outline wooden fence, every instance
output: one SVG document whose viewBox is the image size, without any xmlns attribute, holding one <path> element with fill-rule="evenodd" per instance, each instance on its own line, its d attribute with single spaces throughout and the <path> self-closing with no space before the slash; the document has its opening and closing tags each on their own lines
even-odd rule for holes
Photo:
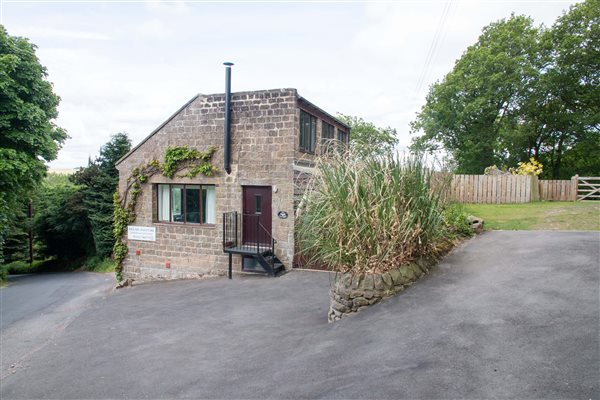
<svg viewBox="0 0 600 400">
<path fill-rule="evenodd" d="M 569 180 L 540 180 L 539 182 L 540 200 L 551 201 L 575 201 L 577 197 L 577 175 Z"/>
<path fill-rule="evenodd" d="M 542 200 L 551 201 L 600 200 L 600 177 L 580 177 L 576 175 L 569 180 L 538 180 L 536 176 L 513 175 L 454 175 L 451 181 L 450 190 L 446 194 L 451 200 L 463 203 L 490 203 L 494 204 L 515 203 L 523 203 Z M 444 177 L 440 175 L 440 180 Z"/>
<path fill-rule="evenodd" d="M 463 203 L 491 203 L 495 204 L 514 203 L 524 203 L 534 201 L 538 201 L 540 198 L 538 178 L 534 176 L 522 175 L 454 175 L 450 187 L 450 198 L 455 201 Z"/>
</svg>

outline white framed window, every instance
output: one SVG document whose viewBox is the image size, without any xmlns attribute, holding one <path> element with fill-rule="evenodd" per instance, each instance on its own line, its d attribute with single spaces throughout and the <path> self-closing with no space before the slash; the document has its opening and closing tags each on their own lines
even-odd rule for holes
<svg viewBox="0 0 600 400">
<path fill-rule="evenodd" d="M 158 222 L 165 222 L 183 224 L 216 224 L 216 193 L 215 186 L 209 185 L 182 185 L 158 184 L 158 199 L 157 203 L 158 211 Z"/>
</svg>

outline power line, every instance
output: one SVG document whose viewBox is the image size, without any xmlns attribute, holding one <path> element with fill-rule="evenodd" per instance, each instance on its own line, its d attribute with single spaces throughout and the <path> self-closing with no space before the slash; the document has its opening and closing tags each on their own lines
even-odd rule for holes
<svg viewBox="0 0 600 400">
<path fill-rule="evenodd" d="M 452 5 L 452 0 L 448 0 L 445 4 L 439 21 L 438 22 L 434 36 L 430 45 L 428 51 L 423 69 L 422 69 L 415 89 L 417 92 L 421 90 L 427 78 L 431 64 L 434 61 L 439 50 L 439 45 L 443 42 L 442 38 L 445 37 L 444 31 L 448 15 Z"/>
</svg>

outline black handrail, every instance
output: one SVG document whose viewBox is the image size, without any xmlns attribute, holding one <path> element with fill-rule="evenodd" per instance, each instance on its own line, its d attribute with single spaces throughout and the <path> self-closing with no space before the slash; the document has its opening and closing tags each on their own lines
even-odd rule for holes
<svg viewBox="0 0 600 400">
<path fill-rule="evenodd" d="M 223 248 L 235 247 L 238 246 L 238 214 L 235 210 L 230 212 L 223 213 Z"/>
<path fill-rule="evenodd" d="M 272 235 L 264 226 L 260 221 L 259 215 L 254 214 L 243 214 L 242 224 L 248 224 L 248 230 L 255 226 L 256 236 L 256 245 L 257 253 L 263 253 L 264 253 L 264 250 L 261 252 L 261 247 L 263 250 L 269 242 L 271 246 L 270 250 L 273 251 L 274 249 L 274 245 L 276 242 Z M 267 243 L 261 242 L 261 233 L 263 233 L 262 237 L 266 237 L 269 241 Z M 257 222 L 252 222 L 255 220 Z"/>
<path fill-rule="evenodd" d="M 270 252 L 269 264 L 273 270 L 274 266 L 274 258 L 275 252 L 274 247 L 277 242 L 269 231 L 260 222 L 259 215 L 253 214 L 241 214 L 242 219 L 241 224 L 238 220 L 240 216 L 237 211 L 232 211 L 223 213 L 223 249 L 232 248 L 245 248 L 248 250 L 255 245 L 257 256 L 264 257 L 265 252 Z M 252 229 L 256 228 L 256 243 L 249 243 L 247 244 L 242 242 L 243 236 L 240 229 Z M 263 238 L 268 238 L 268 243 L 261 243 L 261 233 Z"/>
</svg>

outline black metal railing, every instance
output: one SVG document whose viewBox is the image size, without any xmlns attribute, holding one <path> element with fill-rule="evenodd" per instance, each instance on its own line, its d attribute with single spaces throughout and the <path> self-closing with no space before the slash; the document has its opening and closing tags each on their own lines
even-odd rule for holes
<svg viewBox="0 0 600 400">
<path fill-rule="evenodd" d="M 239 242 L 238 223 L 238 213 L 235 211 L 223 213 L 223 249 L 232 248 L 237 247 Z"/>
<path fill-rule="evenodd" d="M 259 254 L 263 254 L 269 251 L 273 253 L 276 242 L 271 233 L 260 222 L 260 216 L 253 214 L 242 214 L 235 211 L 223 213 L 223 250 L 234 249 L 241 251 L 251 251 Z"/>
<path fill-rule="evenodd" d="M 256 254 L 263 254 L 269 250 L 273 254 L 275 241 L 271 234 L 260 221 L 260 216 L 255 214 L 243 214 L 243 236 L 246 235 L 242 241 L 242 245 L 256 247 Z M 251 240 L 247 239 L 252 236 L 254 236 Z"/>
<path fill-rule="evenodd" d="M 255 214 L 240 214 L 235 211 L 223 213 L 223 251 L 229 254 L 229 277 L 232 278 L 231 254 L 238 254 L 247 255 L 256 258 L 259 263 L 271 276 L 275 276 L 276 272 L 275 268 L 276 264 L 275 247 L 276 242 L 271 233 L 260 221 L 260 216 Z"/>
</svg>

